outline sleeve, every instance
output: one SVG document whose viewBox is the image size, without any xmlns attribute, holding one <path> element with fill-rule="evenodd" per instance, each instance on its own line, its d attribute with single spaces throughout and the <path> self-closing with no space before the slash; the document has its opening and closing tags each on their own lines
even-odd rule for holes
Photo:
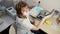
<svg viewBox="0 0 60 34">
<path fill-rule="evenodd" d="M 22 25 L 28 29 L 32 29 L 33 27 L 33 26 L 29 21 L 25 20 L 24 20 L 22 24 Z"/>
</svg>

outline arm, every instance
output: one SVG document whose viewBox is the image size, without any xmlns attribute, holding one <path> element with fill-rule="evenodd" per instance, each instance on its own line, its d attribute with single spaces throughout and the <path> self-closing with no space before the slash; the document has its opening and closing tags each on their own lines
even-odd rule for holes
<svg viewBox="0 0 60 34">
<path fill-rule="evenodd" d="M 42 19 L 39 26 L 41 26 L 44 22 L 45 20 L 53 16 L 54 12 L 51 13 L 51 14 L 47 16 Z"/>
<path fill-rule="evenodd" d="M 32 29 L 33 30 L 39 30 L 41 28 L 37 26 L 33 26 Z"/>
<path fill-rule="evenodd" d="M 41 27 L 42 25 L 46 19 L 50 18 L 53 14 L 51 14 L 47 16 L 42 19 L 40 23 L 38 23 L 35 27 L 34 25 L 33 29 L 40 29 L 40 25 Z"/>
<path fill-rule="evenodd" d="M 53 13 L 43 18 L 39 24 L 37 26 L 33 26 L 32 30 L 39 30 L 41 25 L 43 24 L 45 20 L 53 16 L 54 12 Z"/>
</svg>

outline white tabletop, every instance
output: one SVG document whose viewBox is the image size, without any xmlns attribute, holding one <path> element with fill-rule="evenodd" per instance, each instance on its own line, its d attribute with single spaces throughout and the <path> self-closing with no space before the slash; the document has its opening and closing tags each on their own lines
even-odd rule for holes
<svg viewBox="0 0 60 34">
<path fill-rule="evenodd" d="M 13 19 L 9 16 L 7 15 L 5 15 L 0 18 L 4 21 L 0 26 L 0 32 L 1 32 L 7 28 L 8 26 L 15 22 L 14 19 Z"/>
<path fill-rule="evenodd" d="M 45 23 L 41 25 L 40 28 L 41 29 L 47 33 L 50 34 L 60 34 L 60 30 L 56 30 L 51 27 L 52 26 Z M 35 25 L 36 25 L 41 22 L 42 21 L 40 21 L 37 19 L 32 18 L 35 20 Z M 50 19 L 53 21 L 51 22 L 55 22 L 52 20 L 56 18 L 54 18 Z M 32 19 L 31 17 L 30 20 Z"/>
</svg>

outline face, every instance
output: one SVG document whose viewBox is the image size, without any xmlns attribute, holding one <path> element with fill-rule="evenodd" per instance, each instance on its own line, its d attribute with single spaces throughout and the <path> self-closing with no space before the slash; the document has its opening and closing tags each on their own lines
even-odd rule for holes
<svg viewBox="0 0 60 34">
<path fill-rule="evenodd" d="M 29 12 L 29 10 L 28 6 L 26 6 L 22 8 L 21 11 L 23 15 Z"/>
</svg>

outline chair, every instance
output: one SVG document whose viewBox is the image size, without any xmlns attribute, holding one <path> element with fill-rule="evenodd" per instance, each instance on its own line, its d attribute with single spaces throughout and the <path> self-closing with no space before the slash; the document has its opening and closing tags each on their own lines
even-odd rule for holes
<svg viewBox="0 0 60 34">
<path fill-rule="evenodd" d="M 13 23 L 10 28 L 9 30 L 9 34 L 17 34 L 16 25 L 16 23 Z"/>
</svg>

